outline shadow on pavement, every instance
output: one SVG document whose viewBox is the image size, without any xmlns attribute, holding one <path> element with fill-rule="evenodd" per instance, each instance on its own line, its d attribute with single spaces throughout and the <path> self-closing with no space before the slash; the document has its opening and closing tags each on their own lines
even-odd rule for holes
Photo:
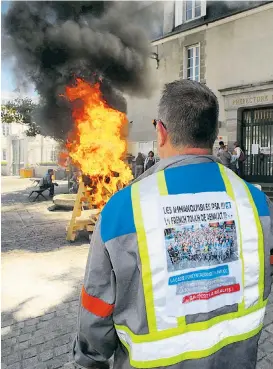
<svg viewBox="0 0 273 369">
<path fill-rule="evenodd" d="M 65 368 L 63 369 L 81 368 L 73 363 L 72 350 L 72 343 L 75 337 L 77 325 L 77 314 L 79 302 L 78 298 L 79 294 L 78 281 L 74 281 L 74 287 L 72 292 L 63 300 L 52 306 L 42 313 L 30 318 L 18 318 L 18 313 L 27 305 L 32 303 L 32 299 L 30 298 L 23 301 L 13 308 L 2 313 L 2 337 L 1 368 L 6 368 L 10 366 L 15 368 L 34 369 Z"/>
</svg>

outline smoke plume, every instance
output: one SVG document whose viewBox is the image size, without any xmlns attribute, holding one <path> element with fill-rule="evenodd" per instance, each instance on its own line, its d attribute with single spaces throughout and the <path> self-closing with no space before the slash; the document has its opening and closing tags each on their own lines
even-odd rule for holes
<svg viewBox="0 0 273 369">
<path fill-rule="evenodd" d="M 72 126 L 71 106 L 62 96 L 65 86 L 72 83 L 76 77 L 81 77 L 91 82 L 102 80 L 102 92 L 109 105 L 126 113 L 126 102 L 122 95 L 123 91 L 125 94 L 147 96 L 151 85 L 148 63 L 150 48 L 148 39 L 143 29 L 134 21 L 134 13 L 140 4 L 132 2 L 77 1 L 73 2 L 50 1 L 18 2 L 12 3 L 4 19 L 4 57 L 16 56 L 16 73 L 20 76 L 20 80 L 33 83 L 41 99 L 41 106 L 37 112 L 35 121 L 40 125 L 43 133 L 63 140 Z"/>
</svg>

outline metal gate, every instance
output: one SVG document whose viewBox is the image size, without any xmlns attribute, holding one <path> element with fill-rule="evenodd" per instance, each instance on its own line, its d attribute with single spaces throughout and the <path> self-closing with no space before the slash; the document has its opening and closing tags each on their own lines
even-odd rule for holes
<svg viewBox="0 0 273 369">
<path fill-rule="evenodd" d="M 244 179 L 250 182 L 273 183 L 273 107 L 267 107 L 269 108 L 251 109 L 243 110 L 242 125 L 242 141 L 241 143 L 246 155 L 246 160 L 243 167 Z"/>
</svg>

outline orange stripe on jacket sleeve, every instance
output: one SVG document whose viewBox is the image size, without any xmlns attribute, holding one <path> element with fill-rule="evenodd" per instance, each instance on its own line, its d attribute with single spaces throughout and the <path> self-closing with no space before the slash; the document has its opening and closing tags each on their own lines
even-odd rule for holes
<svg viewBox="0 0 273 369">
<path fill-rule="evenodd" d="M 100 299 L 96 297 L 94 297 L 88 294 L 87 293 L 84 287 L 82 289 L 81 300 L 82 306 L 88 311 L 100 317 L 107 317 L 111 315 L 114 309 L 114 305 L 113 304 L 109 304 Z"/>
</svg>

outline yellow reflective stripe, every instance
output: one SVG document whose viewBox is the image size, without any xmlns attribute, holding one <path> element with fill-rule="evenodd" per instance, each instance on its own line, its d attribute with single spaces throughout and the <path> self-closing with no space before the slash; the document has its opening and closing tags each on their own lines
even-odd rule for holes
<svg viewBox="0 0 273 369">
<path fill-rule="evenodd" d="M 184 316 L 180 316 L 182 317 L 177 317 L 177 321 L 178 327 L 185 326 L 186 324 L 186 317 Z"/>
<path fill-rule="evenodd" d="M 161 196 L 168 195 L 168 191 L 166 182 L 165 177 L 165 172 L 163 171 L 161 171 L 157 173 L 157 180 L 159 192 Z"/>
<path fill-rule="evenodd" d="M 122 344 L 125 346 L 128 351 L 130 360 L 130 365 L 136 368 L 151 368 L 165 366 L 173 365 L 178 363 L 182 361 L 194 359 L 200 359 L 211 355 L 215 353 L 227 345 L 246 340 L 254 336 L 260 332 L 263 326 L 262 323 L 259 327 L 249 332 L 235 336 L 231 336 L 226 338 L 222 340 L 212 347 L 208 349 L 196 351 L 187 352 L 173 357 L 155 360 L 147 361 L 140 361 L 132 360 L 129 345 L 121 339 Z"/>
<path fill-rule="evenodd" d="M 258 236 L 258 243 L 259 265 L 259 280 L 258 284 L 259 292 L 259 300 L 260 304 L 263 301 L 264 289 L 264 242 L 263 231 L 259 216 L 258 211 L 250 191 L 248 187 L 244 181 L 242 180 L 243 183 L 245 187 L 248 197 L 249 200 L 253 210 Z"/>
<path fill-rule="evenodd" d="M 168 190 L 166 182 L 165 173 L 165 171 L 161 171 L 157 173 L 157 179 L 158 189 L 161 196 L 169 195 L 168 194 Z M 184 316 L 182 316 L 177 318 L 177 325 L 180 326 L 184 326 L 186 323 L 186 317 Z"/>
<path fill-rule="evenodd" d="M 136 230 L 139 252 L 141 261 L 142 279 L 145 301 L 146 310 L 147 314 L 147 320 L 150 333 L 156 331 L 156 321 L 154 305 L 152 285 L 152 278 L 149 258 L 147 244 L 146 235 L 143 222 L 140 200 L 140 195 L 139 182 L 136 183 L 131 186 L 131 195 L 135 226 Z"/>
<path fill-rule="evenodd" d="M 231 197 L 233 201 L 235 201 L 235 197 L 233 189 L 228 177 L 225 171 L 225 167 L 221 164 L 218 163 L 218 168 L 219 166 L 220 173 L 224 182 L 227 194 Z"/>
<path fill-rule="evenodd" d="M 222 165 L 218 163 L 218 168 L 219 166 L 220 173 L 224 182 L 227 194 L 231 197 L 235 204 L 237 212 L 237 215 L 239 214 L 237 205 L 233 189 L 229 179 L 225 171 L 225 167 Z M 243 254 L 242 237 L 242 233 L 240 221 L 239 216 L 237 216 L 238 220 L 240 236 L 240 257 L 242 264 L 242 278 L 243 292 L 244 290 L 245 283 L 244 280 L 244 259 Z M 238 310 L 241 310 L 245 308 L 244 296 L 243 294 L 243 298 L 242 303 L 238 304 Z"/>
<path fill-rule="evenodd" d="M 184 326 L 180 326 L 176 328 L 172 328 L 155 332 L 142 335 L 138 335 L 132 332 L 128 327 L 120 325 L 115 325 L 115 329 L 126 332 L 131 338 L 132 342 L 137 343 L 151 342 L 168 338 L 188 332 L 205 330 L 212 327 L 214 325 L 224 321 L 233 319 L 241 317 L 255 312 L 263 308 L 267 305 L 267 300 L 265 300 L 247 309 L 236 312 L 228 313 L 215 317 L 203 322 L 199 322 L 188 324 Z"/>
</svg>

